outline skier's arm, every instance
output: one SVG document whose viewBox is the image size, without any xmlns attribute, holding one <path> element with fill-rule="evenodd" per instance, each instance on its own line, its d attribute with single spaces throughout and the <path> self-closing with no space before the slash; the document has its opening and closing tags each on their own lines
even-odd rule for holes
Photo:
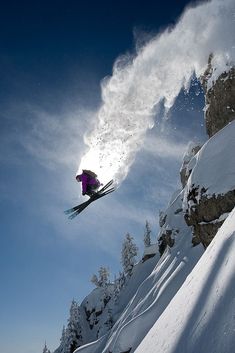
<svg viewBox="0 0 235 353">
<path fill-rule="evenodd" d="M 82 175 L 82 194 L 85 194 L 87 190 L 88 178 L 86 175 Z"/>
</svg>

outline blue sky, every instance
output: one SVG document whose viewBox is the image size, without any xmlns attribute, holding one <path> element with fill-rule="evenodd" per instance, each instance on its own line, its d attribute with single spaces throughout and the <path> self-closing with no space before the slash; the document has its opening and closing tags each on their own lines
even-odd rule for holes
<svg viewBox="0 0 235 353">
<path fill-rule="evenodd" d="M 3 5 L 0 16 L 0 65 L 1 77 L 0 114 L 1 128 L 0 132 L 1 166 L 0 174 L 1 242 L 0 269 L 1 282 L 0 301 L 0 351 L 6 353 L 36 353 L 42 351 L 45 339 L 52 350 L 58 345 L 62 327 L 66 323 L 70 303 L 74 296 L 80 302 L 92 288 L 89 280 L 101 265 L 108 266 L 113 275 L 120 270 L 120 255 L 122 240 L 128 231 L 133 235 L 141 251 L 145 220 L 149 218 L 155 240 L 158 227 L 158 211 L 165 208 L 171 194 L 179 185 L 178 172 L 186 145 L 192 139 L 205 139 L 205 129 L 203 125 L 203 94 L 196 95 L 197 86 L 191 89 L 189 96 L 181 92 L 166 121 L 160 114 L 153 129 L 148 131 L 144 145 L 138 153 L 127 177 L 116 192 L 92 205 L 78 218 L 71 222 L 63 215 L 63 210 L 81 201 L 80 188 L 74 177 L 85 150 L 83 136 L 89 128 L 94 114 L 101 102 L 100 80 L 112 73 L 113 64 L 118 55 L 135 50 L 135 39 L 141 43 L 175 22 L 188 1 L 150 1 L 107 3 L 103 1 L 89 4 L 79 1 L 57 1 L 34 3 L 25 1 L 13 2 Z"/>
</svg>

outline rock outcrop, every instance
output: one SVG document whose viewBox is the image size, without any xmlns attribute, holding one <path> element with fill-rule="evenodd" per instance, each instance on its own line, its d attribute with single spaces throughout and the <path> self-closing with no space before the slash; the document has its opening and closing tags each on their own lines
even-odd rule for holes
<svg viewBox="0 0 235 353">
<path fill-rule="evenodd" d="M 213 58 L 212 54 L 209 59 L 207 70 L 201 78 L 201 82 L 205 92 L 205 117 L 207 133 L 211 139 L 202 147 L 199 153 L 199 148 L 186 152 L 180 174 L 183 187 L 185 187 L 184 204 L 185 220 L 188 226 L 191 226 L 193 231 L 193 246 L 202 243 L 206 249 L 214 237 L 229 213 L 235 205 L 235 168 L 232 167 L 235 164 L 234 155 L 231 151 L 235 148 L 234 138 L 235 134 L 235 126 L 232 122 L 235 118 L 235 67 L 228 67 L 227 71 L 218 76 L 217 71 L 212 65 Z M 228 126 L 224 132 L 219 131 L 224 128 L 230 123 L 232 131 L 231 133 Z"/>
<path fill-rule="evenodd" d="M 235 121 L 229 124 L 207 141 L 197 154 L 191 160 L 186 167 L 191 173 L 185 188 L 184 201 L 184 205 L 185 219 L 187 224 L 193 228 L 193 244 L 195 245 L 201 242 L 206 248 L 214 237 L 228 215 L 235 206 L 235 156 L 234 152 L 235 148 Z"/>
<path fill-rule="evenodd" d="M 187 195 L 187 201 L 189 206 L 185 213 L 185 219 L 187 224 L 193 228 L 193 235 L 192 242 L 194 246 L 201 242 L 205 248 L 209 245 L 212 240 L 228 215 L 230 211 L 231 212 L 235 205 L 235 190 L 230 191 L 225 194 L 212 195 L 211 197 L 207 196 L 206 190 L 202 188 L 201 190 L 197 187 L 193 187 Z"/>
<path fill-rule="evenodd" d="M 221 74 L 215 82 L 213 82 L 213 76 L 216 72 L 216 69 L 212 68 L 212 64 L 211 63 L 213 58 L 211 54 L 209 60 L 208 67 L 205 73 L 202 77 L 201 80 L 205 93 L 205 117 L 207 133 L 210 137 L 220 130 L 230 122 L 235 119 L 235 68 L 231 66 L 228 71 Z"/>
</svg>

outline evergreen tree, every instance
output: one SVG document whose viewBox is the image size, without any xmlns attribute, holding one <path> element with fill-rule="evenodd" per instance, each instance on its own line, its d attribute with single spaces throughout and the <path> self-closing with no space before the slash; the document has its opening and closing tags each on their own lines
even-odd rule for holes
<svg viewBox="0 0 235 353">
<path fill-rule="evenodd" d="M 44 345 L 43 353 L 50 353 L 50 351 L 47 347 L 46 342 L 45 343 L 45 347 Z"/>
<path fill-rule="evenodd" d="M 121 260 L 124 272 L 127 276 L 131 276 L 135 262 L 135 258 L 137 255 L 137 253 L 138 249 L 136 245 L 133 241 L 133 238 L 128 232 L 122 246 L 122 256 Z"/>
<path fill-rule="evenodd" d="M 144 239 L 144 243 L 145 247 L 147 247 L 151 245 L 151 230 L 149 222 L 146 220 L 145 228 Z"/>
<path fill-rule="evenodd" d="M 119 276 L 117 279 L 115 275 L 114 283 L 114 287 L 113 294 L 114 302 L 116 303 L 118 302 L 119 294 L 125 283 L 125 279 L 126 280 L 124 272 L 119 272 Z"/>
<path fill-rule="evenodd" d="M 77 348 L 83 344 L 81 328 L 79 320 L 80 322 L 80 316 L 79 307 L 75 300 L 73 300 L 70 309 L 70 317 L 68 321 L 68 324 L 66 332 L 67 340 L 67 345 L 66 349 L 67 349 L 66 353 L 71 353 Z"/>
<path fill-rule="evenodd" d="M 104 267 L 100 267 L 99 272 L 99 283 L 100 287 L 107 287 L 109 276 L 109 271 L 108 269 Z"/>
<path fill-rule="evenodd" d="M 124 272 L 119 272 L 119 286 L 120 290 L 124 287 L 126 280 L 126 278 Z"/>
<path fill-rule="evenodd" d="M 60 348 L 60 353 L 69 353 L 68 340 L 68 330 L 64 328 L 66 327 L 64 326 L 63 325 L 62 333 L 60 341 L 60 345 L 59 350 Z"/>
<path fill-rule="evenodd" d="M 113 293 L 114 303 L 117 303 L 120 291 L 119 284 L 119 278 L 116 278 L 116 274 L 114 280 L 114 289 Z"/>
<path fill-rule="evenodd" d="M 109 272 L 108 268 L 104 267 L 101 266 L 98 272 L 99 274 L 99 278 L 94 274 L 91 279 L 91 282 L 97 287 L 107 287 L 109 278 Z"/>
</svg>

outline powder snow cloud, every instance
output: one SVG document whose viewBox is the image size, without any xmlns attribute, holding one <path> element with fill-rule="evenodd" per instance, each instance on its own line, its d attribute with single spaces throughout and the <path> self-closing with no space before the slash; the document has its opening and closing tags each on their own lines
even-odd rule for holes
<svg viewBox="0 0 235 353">
<path fill-rule="evenodd" d="M 137 49 L 136 55 L 125 55 L 118 58 L 114 64 L 112 76 L 104 79 L 101 85 L 102 93 L 102 105 L 97 113 L 93 130 L 85 135 L 85 143 L 88 148 L 81 161 L 78 172 L 86 168 L 95 170 L 105 181 L 114 177 L 117 183 L 121 182 L 126 176 L 138 150 L 143 146 L 144 138 L 147 130 L 153 127 L 159 103 L 163 101 L 166 111 L 170 109 L 182 88 L 189 87 L 192 75 L 200 76 L 206 68 L 210 53 L 214 54 L 212 65 L 217 68 L 215 75 L 219 74 L 234 64 L 235 58 L 234 36 L 235 26 L 235 0 L 215 0 L 201 3 L 195 7 L 187 8 L 174 28 L 168 28 L 162 33 L 153 38 L 143 47 Z"/>
</svg>

